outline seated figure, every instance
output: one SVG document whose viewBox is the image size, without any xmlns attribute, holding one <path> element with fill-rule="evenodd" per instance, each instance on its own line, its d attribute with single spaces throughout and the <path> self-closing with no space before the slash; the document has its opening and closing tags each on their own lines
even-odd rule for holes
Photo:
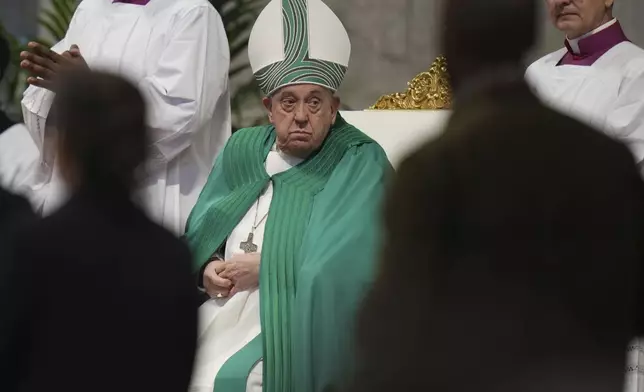
<svg viewBox="0 0 644 392">
<path fill-rule="evenodd" d="M 188 221 L 185 238 L 193 251 L 198 284 L 208 297 L 200 308 L 199 347 L 191 389 L 200 392 L 271 391 L 276 392 L 337 390 L 350 372 L 353 323 L 357 307 L 371 282 L 378 244 L 379 210 L 386 177 L 392 168 L 381 146 L 342 118 L 338 112 L 340 101 L 334 94 L 344 78 L 350 55 L 350 40 L 340 21 L 321 0 L 272 0 L 258 18 L 249 39 L 249 59 L 264 96 L 263 100 L 271 125 L 239 130 L 231 138 L 218 158 L 207 183 Z"/>
</svg>

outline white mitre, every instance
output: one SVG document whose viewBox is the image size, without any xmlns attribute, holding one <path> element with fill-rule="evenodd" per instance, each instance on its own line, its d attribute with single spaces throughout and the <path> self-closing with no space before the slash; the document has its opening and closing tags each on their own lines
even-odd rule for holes
<svg viewBox="0 0 644 392">
<path fill-rule="evenodd" d="M 334 91 L 338 89 L 344 78 L 350 60 L 351 46 L 347 32 L 340 20 L 322 0 L 271 0 L 259 16 L 251 32 L 248 45 L 250 65 L 263 93 L 269 96 L 282 87 L 294 84 L 314 84 L 323 86 Z"/>
</svg>

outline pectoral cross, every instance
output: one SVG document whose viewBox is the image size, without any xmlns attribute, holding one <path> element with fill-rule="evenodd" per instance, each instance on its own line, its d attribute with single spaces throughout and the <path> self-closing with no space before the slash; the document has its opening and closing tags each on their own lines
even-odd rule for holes
<svg viewBox="0 0 644 392">
<path fill-rule="evenodd" d="M 258 246 L 257 245 L 253 243 L 253 239 L 254 235 L 251 231 L 251 233 L 249 233 L 248 238 L 246 241 L 242 241 L 240 244 L 240 249 L 244 251 L 245 254 L 253 253 L 257 252 L 258 248 Z"/>
</svg>

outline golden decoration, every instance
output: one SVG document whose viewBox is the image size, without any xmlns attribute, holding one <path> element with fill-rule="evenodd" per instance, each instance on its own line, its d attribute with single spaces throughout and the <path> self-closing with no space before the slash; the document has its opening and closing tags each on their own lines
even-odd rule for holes
<svg viewBox="0 0 644 392">
<path fill-rule="evenodd" d="M 410 82 L 408 82 L 408 88 L 406 92 L 382 96 L 370 109 L 383 110 L 431 110 L 450 109 L 452 102 L 452 93 L 449 74 L 447 68 L 447 61 L 445 57 L 439 56 L 433 63 L 429 70 L 418 75 Z"/>
</svg>

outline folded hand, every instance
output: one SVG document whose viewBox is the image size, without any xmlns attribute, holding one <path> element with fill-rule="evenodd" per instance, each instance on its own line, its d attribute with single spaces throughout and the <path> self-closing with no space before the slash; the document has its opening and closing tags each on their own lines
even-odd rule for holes
<svg viewBox="0 0 644 392">
<path fill-rule="evenodd" d="M 58 54 L 45 46 L 35 42 L 28 43 L 28 50 L 21 52 L 20 56 L 21 60 L 20 66 L 29 72 L 30 76 L 27 78 L 27 82 L 32 85 L 55 91 L 57 81 L 61 73 L 76 69 L 83 70 L 90 69 L 80 52 L 78 46 L 72 45 L 70 49 L 62 54 Z"/>
<path fill-rule="evenodd" d="M 224 263 L 223 270 L 219 275 L 222 278 L 230 280 L 234 285 L 229 294 L 231 297 L 238 292 L 253 289 L 259 285 L 259 276 L 261 255 L 258 253 L 252 253 L 250 254 L 242 254 L 236 255 Z"/>
<path fill-rule="evenodd" d="M 203 279 L 203 286 L 207 293 L 212 298 L 228 297 L 231 289 L 233 285 L 231 281 L 222 277 L 220 275 L 224 268 L 225 261 L 220 260 L 216 260 L 209 263 L 204 270 Z"/>
</svg>

